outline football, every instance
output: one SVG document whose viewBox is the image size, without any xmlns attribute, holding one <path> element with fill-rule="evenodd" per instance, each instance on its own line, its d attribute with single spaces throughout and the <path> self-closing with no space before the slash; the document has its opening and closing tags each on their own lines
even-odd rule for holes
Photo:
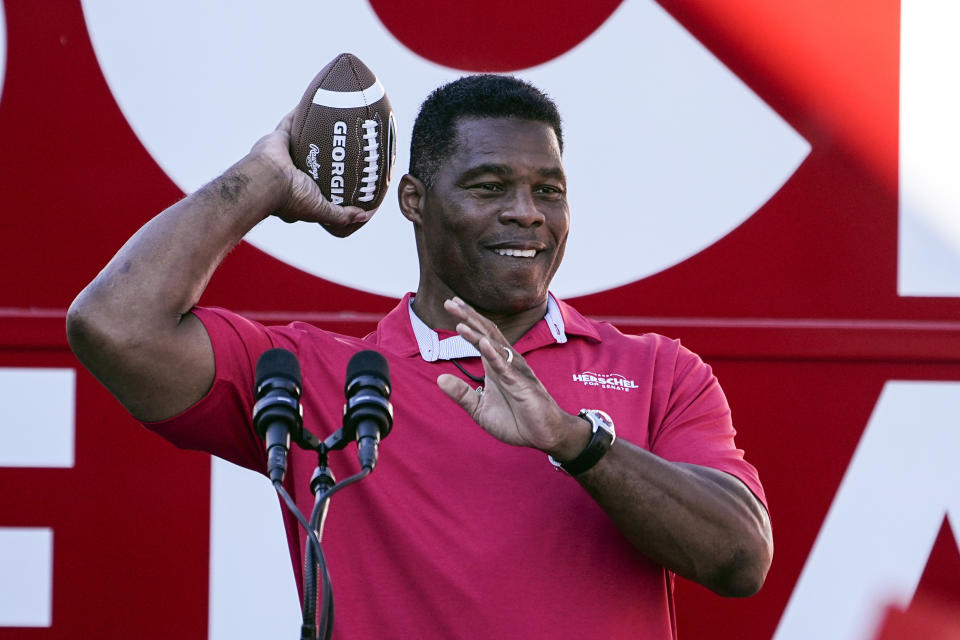
<svg viewBox="0 0 960 640">
<path fill-rule="evenodd" d="M 386 193 L 395 159 L 396 140 L 394 115 L 383 86 L 372 71 L 357 56 L 343 52 L 323 68 L 308 86 L 295 111 L 291 134 L 290 152 L 294 163 L 299 169 L 310 175 L 328 199 L 336 204 L 357 206 L 368 211 L 378 208 Z"/>
</svg>

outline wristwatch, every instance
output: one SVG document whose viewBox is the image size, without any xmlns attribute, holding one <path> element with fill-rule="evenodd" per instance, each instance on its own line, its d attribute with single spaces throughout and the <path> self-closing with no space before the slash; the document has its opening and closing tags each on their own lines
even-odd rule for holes
<svg viewBox="0 0 960 640">
<path fill-rule="evenodd" d="M 582 409 L 577 416 L 588 421 L 592 427 L 592 437 L 585 449 L 575 458 L 566 462 L 558 462 L 552 456 L 548 456 L 551 463 L 558 469 L 562 469 L 572 476 L 578 475 L 592 468 L 606 453 L 614 442 L 616 438 L 614 424 L 611 417 L 605 411 L 593 409 Z"/>
</svg>

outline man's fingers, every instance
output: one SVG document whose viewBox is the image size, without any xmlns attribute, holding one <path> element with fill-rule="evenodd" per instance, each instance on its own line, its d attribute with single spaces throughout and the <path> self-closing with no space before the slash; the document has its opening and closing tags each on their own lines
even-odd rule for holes
<svg viewBox="0 0 960 640">
<path fill-rule="evenodd" d="M 442 374 L 437 378 L 437 383 L 441 390 L 472 416 L 475 415 L 481 396 L 476 390 L 463 380 L 452 374 Z"/>
<path fill-rule="evenodd" d="M 355 206 L 343 206 L 331 203 L 323 195 L 320 189 L 309 176 L 295 168 L 291 168 L 292 173 L 289 199 L 283 210 L 275 213 L 286 221 L 297 221 L 318 222 L 331 234 L 341 237 L 349 235 L 358 229 L 372 217 L 374 211 L 367 211 Z"/>
<path fill-rule="evenodd" d="M 337 237 L 347 237 L 356 231 L 366 223 L 372 216 L 374 211 L 368 212 L 360 208 L 351 206 L 347 207 L 339 207 L 336 205 L 330 205 L 341 210 L 336 212 L 340 221 L 344 220 L 347 222 L 326 223 L 320 222 L 321 226 L 329 233 Z"/>
<path fill-rule="evenodd" d="M 461 321 L 456 326 L 457 333 L 479 349 L 479 341 L 485 337 L 495 345 L 510 345 L 494 322 L 482 315 L 458 297 L 454 297 L 443 302 L 445 309 Z"/>
<path fill-rule="evenodd" d="M 499 330 L 493 322 L 478 312 L 465 302 L 458 297 L 454 297 L 445 301 L 444 305 L 447 310 L 476 330 L 487 335 L 500 335 Z"/>
<path fill-rule="evenodd" d="M 458 298 L 445 300 L 445 308 L 450 311 L 462 321 L 456 324 L 456 330 L 459 335 L 472 344 L 479 350 L 484 360 L 485 369 L 494 371 L 501 376 L 511 373 L 511 367 L 523 368 L 523 360 L 519 353 L 512 348 L 494 323 L 474 310 Z"/>
<path fill-rule="evenodd" d="M 363 226 L 364 222 L 358 222 L 356 223 L 352 223 L 345 226 L 320 223 L 320 225 L 327 232 L 336 237 L 343 238 L 349 236 Z"/>
<path fill-rule="evenodd" d="M 519 353 L 509 346 L 490 339 L 485 336 L 479 339 L 477 346 L 484 360 L 485 370 L 494 372 L 502 379 L 514 382 L 519 380 L 518 376 L 522 376 L 524 371 L 523 360 Z"/>
<path fill-rule="evenodd" d="M 337 226 L 344 227 L 355 224 L 361 225 L 369 220 L 372 216 L 374 212 L 369 212 L 354 206 L 349 206 L 345 207 L 324 201 L 327 207 L 325 215 L 325 219 L 320 221 L 325 227 L 330 226 Z"/>
<path fill-rule="evenodd" d="M 275 128 L 276 130 L 280 130 L 285 132 L 289 135 L 295 115 L 295 109 L 287 113 L 281 120 Z"/>
</svg>

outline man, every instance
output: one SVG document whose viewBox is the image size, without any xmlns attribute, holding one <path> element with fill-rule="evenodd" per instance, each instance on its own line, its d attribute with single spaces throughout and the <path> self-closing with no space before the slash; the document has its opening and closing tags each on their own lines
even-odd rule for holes
<svg viewBox="0 0 960 640">
<path fill-rule="evenodd" d="M 757 474 L 734 446 L 728 406 L 708 366 L 674 341 L 650 334 L 627 337 L 606 324 L 591 322 L 548 293 L 549 283 L 561 261 L 569 227 L 559 114 L 550 99 L 522 81 L 498 76 L 472 76 L 439 88 L 425 101 L 414 127 L 410 173 L 400 179 L 398 195 L 402 212 L 414 226 L 421 282 L 364 340 L 334 335 L 301 323 L 267 328 L 223 310 L 195 307 L 221 258 L 258 222 L 272 212 L 288 221 L 318 222 L 337 236 L 354 232 L 371 214 L 326 202 L 310 179 L 293 167 L 288 154 L 290 116 L 222 176 L 157 216 L 134 235 L 70 307 L 67 335 L 79 358 L 139 420 L 180 446 L 202 449 L 263 472 L 264 453 L 250 423 L 254 362 L 265 349 L 279 345 L 295 352 L 303 365 L 305 426 L 323 438 L 338 426 L 345 362 L 360 348 L 377 348 L 391 361 L 395 423 L 375 475 L 338 498 L 323 541 L 337 596 L 337 633 L 345 637 L 675 638 L 673 573 L 695 580 L 722 595 L 749 596 L 761 587 L 773 553 L 770 529 Z M 313 503 L 307 487 L 316 458 L 294 450 L 287 483 L 304 511 Z M 290 536 L 295 566 L 299 566 L 303 534 Z M 353 460 L 338 475 L 357 471 Z"/>
</svg>

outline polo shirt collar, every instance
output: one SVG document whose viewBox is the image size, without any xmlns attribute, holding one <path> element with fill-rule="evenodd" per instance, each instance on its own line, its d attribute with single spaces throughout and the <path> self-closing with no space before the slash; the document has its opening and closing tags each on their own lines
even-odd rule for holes
<svg viewBox="0 0 960 640">
<path fill-rule="evenodd" d="M 425 361 L 432 362 L 439 360 L 449 360 L 466 357 L 480 357 L 479 351 L 461 336 L 456 334 L 441 339 L 438 333 L 423 322 L 413 311 L 412 302 L 408 302 L 409 315 L 411 324 L 416 337 L 420 354 Z M 564 330 L 564 322 L 556 302 L 552 295 L 548 295 L 547 311 L 543 319 L 548 327 L 554 342 L 563 344 L 568 340 Z"/>
<path fill-rule="evenodd" d="M 447 360 L 464 357 L 479 357 L 479 352 L 468 342 L 458 335 L 442 338 L 413 312 L 411 304 L 413 293 L 407 293 L 396 307 L 378 323 L 376 342 L 401 355 L 409 357 L 419 355 L 426 361 Z M 547 311 L 543 319 L 532 327 L 513 347 L 521 354 L 551 344 L 564 344 L 570 335 L 578 335 L 595 342 L 600 342 L 599 334 L 591 323 L 572 307 L 550 294 L 548 298 Z"/>
</svg>

